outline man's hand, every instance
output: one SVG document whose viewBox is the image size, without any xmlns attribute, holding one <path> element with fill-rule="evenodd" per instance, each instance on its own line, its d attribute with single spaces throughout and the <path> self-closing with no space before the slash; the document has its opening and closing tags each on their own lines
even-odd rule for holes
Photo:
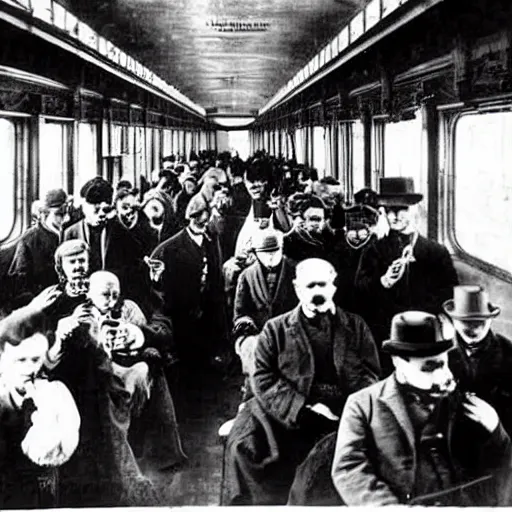
<svg viewBox="0 0 512 512">
<path fill-rule="evenodd" d="M 386 288 L 390 288 L 394 286 L 402 277 L 405 271 L 405 264 L 402 258 L 400 258 L 393 261 L 388 268 L 386 273 L 381 278 L 381 284 Z"/>
<path fill-rule="evenodd" d="M 332 421 L 337 421 L 340 419 L 338 416 L 334 415 L 330 408 L 325 405 L 321 403 L 317 403 L 313 405 L 306 405 L 306 407 L 317 414 L 321 415 L 328 419 Z"/>
<path fill-rule="evenodd" d="M 76 307 L 71 317 L 78 323 L 87 323 L 93 320 L 92 310 L 90 305 L 86 304 L 81 304 Z"/>
<path fill-rule="evenodd" d="M 62 294 L 62 291 L 58 289 L 57 285 L 45 289 L 39 294 L 31 300 L 30 306 L 36 310 L 43 311 L 50 307 Z"/>
<path fill-rule="evenodd" d="M 247 336 L 242 342 L 240 346 L 239 355 L 241 360 L 243 373 L 244 373 L 250 376 L 254 374 L 255 368 L 255 352 L 258 336 Z"/>
<path fill-rule="evenodd" d="M 483 400 L 473 394 L 467 393 L 465 396 L 465 401 L 463 402 L 464 412 L 467 417 L 483 426 L 490 434 L 495 430 L 499 423 L 499 418 L 497 413 L 493 407 Z"/>
<path fill-rule="evenodd" d="M 69 337 L 78 326 L 79 324 L 77 320 L 76 320 L 73 315 L 59 320 L 57 325 L 56 334 L 57 340 L 63 340 Z"/>
</svg>

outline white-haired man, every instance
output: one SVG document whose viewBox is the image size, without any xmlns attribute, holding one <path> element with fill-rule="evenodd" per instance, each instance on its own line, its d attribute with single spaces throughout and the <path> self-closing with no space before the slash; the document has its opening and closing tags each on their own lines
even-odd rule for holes
<svg viewBox="0 0 512 512">
<path fill-rule="evenodd" d="M 368 327 L 361 318 L 335 307 L 332 299 L 336 289 L 334 282 L 336 274 L 331 264 L 322 259 L 308 259 L 298 264 L 294 285 L 300 304 L 292 310 L 268 321 L 259 336 L 255 351 L 255 365 L 251 386 L 255 395 L 238 414 L 227 442 L 223 502 L 227 504 L 248 504 L 277 505 L 286 503 L 289 488 L 293 480 L 295 470 L 318 440 L 335 429 L 345 400 L 349 394 L 377 381 L 380 370 L 376 347 Z"/>
</svg>

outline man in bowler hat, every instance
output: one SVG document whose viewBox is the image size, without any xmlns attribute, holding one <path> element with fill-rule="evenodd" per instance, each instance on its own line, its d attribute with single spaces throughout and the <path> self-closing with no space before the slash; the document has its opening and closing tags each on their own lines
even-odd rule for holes
<svg viewBox="0 0 512 512">
<path fill-rule="evenodd" d="M 435 314 L 440 314 L 443 302 L 450 298 L 453 286 L 459 283 L 450 255 L 445 247 L 434 241 L 421 236 L 418 232 L 415 220 L 417 212 L 415 207 L 424 197 L 414 191 L 414 183 L 412 178 L 381 178 L 380 185 L 379 204 L 385 209 L 390 227 L 389 234 L 371 246 L 362 255 L 355 279 L 355 286 L 360 300 L 366 305 L 362 315 L 368 323 L 377 341 L 384 340 L 389 330 L 391 320 L 395 314 L 408 310 L 420 310 Z M 392 369 L 389 359 L 384 356 L 382 361 L 384 373 L 390 373 Z"/>
<path fill-rule="evenodd" d="M 383 344 L 383 349 L 391 355 L 395 371 L 388 378 L 353 394 L 348 399 L 340 421 L 332 471 L 333 482 L 343 501 L 350 506 L 362 505 L 366 506 L 412 504 L 456 506 L 471 505 L 505 505 L 509 503 L 511 444 L 494 408 L 478 396 L 460 391 L 448 366 L 448 353 L 454 342 L 445 335 L 436 316 L 417 311 L 407 311 L 393 317 L 390 336 Z"/>
<path fill-rule="evenodd" d="M 454 287 L 454 298 L 445 302 L 443 309 L 452 321 L 456 334 L 455 338 L 456 348 L 450 352 L 450 367 L 462 388 L 475 393 L 488 402 L 495 408 L 507 432 L 512 435 L 512 354 L 512 341 L 492 330 L 492 322 L 500 313 L 500 308 L 490 302 L 487 292 L 479 286 L 471 285 Z"/>
</svg>

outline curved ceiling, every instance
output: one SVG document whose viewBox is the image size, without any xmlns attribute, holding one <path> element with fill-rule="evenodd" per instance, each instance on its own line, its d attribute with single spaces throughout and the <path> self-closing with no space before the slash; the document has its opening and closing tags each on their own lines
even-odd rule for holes
<svg viewBox="0 0 512 512">
<path fill-rule="evenodd" d="M 141 62 L 196 103 L 210 110 L 212 114 L 248 114 L 261 107 L 305 64 L 348 23 L 349 19 L 366 4 L 368 0 L 256 0 L 245 2 L 238 0 L 59 0 L 102 35 Z"/>
</svg>

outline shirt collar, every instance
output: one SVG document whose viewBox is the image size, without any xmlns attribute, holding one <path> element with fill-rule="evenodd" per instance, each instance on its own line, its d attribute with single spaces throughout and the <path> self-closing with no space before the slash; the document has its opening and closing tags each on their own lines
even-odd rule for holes
<svg viewBox="0 0 512 512">
<path fill-rule="evenodd" d="M 202 234 L 198 234 L 194 233 L 191 229 L 187 227 L 187 229 L 186 229 L 188 234 L 191 238 L 198 246 L 202 246 L 204 239 L 204 235 Z"/>
</svg>

